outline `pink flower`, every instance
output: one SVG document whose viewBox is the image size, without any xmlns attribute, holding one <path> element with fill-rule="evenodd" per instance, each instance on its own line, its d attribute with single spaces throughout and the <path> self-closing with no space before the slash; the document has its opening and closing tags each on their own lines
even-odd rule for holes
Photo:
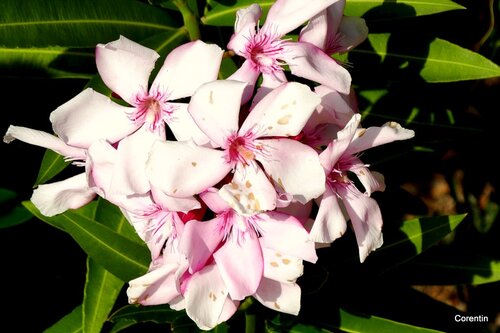
<svg viewBox="0 0 500 333">
<path fill-rule="evenodd" d="M 321 49 L 311 43 L 295 42 L 281 38 L 286 34 L 297 28 L 311 18 L 338 0 L 317 0 L 313 1 L 291 0 L 278 0 L 273 4 L 268 13 L 265 23 L 259 29 L 258 24 L 262 11 L 258 4 L 254 4 L 238 11 L 235 24 L 235 31 L 226 47 L 246 59 L 239 70 L 228 79 L 240 80 L 249 83 L 250 92 L 260 74 L 264 75 L 262 86 L 268 90 L 274 88 L 287 81 L 282 66 L 287 64 L 293 74 L 320 83 L 345 94 L 349 93 L 351 78 L 349 72 L 341 66 Z M 248 90 L 243 101 L 250 99 Z"/>
<path fill-rule="evenodd" d="M 256 104 L 242 124 L 238 127 L 241 98 L 246 84 L 230 80 L 209 82 L 203 85 L 193 94 L 189 107 L 189 111 L 198 126 L 219 149 L 202 147 L 187 143 L 157 141 L 153 146 L 148 163 L 148 172 L 152 186 L 171 196 L 182 197 L 197 194 L 218 183 L 233 169 L 234 173 L 232 184 L 223 185 L 222 192 L 226 197 L 233 196 L 233 208 L 243 214 L 275 209 L 276 203 L 275 184 L 293 196 L 297 200 L 304 203 L 322 194 L 324 190 L 324 175 L 316 152 L 311 148 L 295 140 L 286 138 L 298 134 L 319 102 L 319 98 L 305 85 L 293 82 L 286 83 L 272 91 Z M 245 196 L 248 201 L 243 201 Z"/>
<path fill-rule="evenodd" d="M 382 231 L 382 217 L 378 203 L 369 196 L 373 191 L 384 190 L 385 186 L 383 177 L 380 173 L 371 172 L 368 168 L 355 154 L 370 148 L 397 140 L 404 140 L 414 137 L 414 131 L 402 128 L 399 124 L 392 122 L 387 123 L 381 127 L 358 128 L 361 116 L 356 113 L 343 130 L 339 131 L 337 136 L 319 156 L 326 175 L 326 189 L 319 201 L 319 209 L 310 233 L 314 241 L 321 243 L 330 243 L 342 235 L 346 229 L 346 219 L 350 219 L 355 233 L 359 249 L 360 262 L 364 261 L 369 253 L 381 246 L 383 242 Z M 349 177 L 349 173 L 355 174 L 365 189 L 365 193 L 361 192 Z M 343 215 L 345 210 L 347 216 Z"/>
</svg>

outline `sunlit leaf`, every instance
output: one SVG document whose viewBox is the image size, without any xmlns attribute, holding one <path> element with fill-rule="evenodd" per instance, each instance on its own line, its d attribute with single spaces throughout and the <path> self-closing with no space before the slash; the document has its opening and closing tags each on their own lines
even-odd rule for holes
<svg viewBox="0 0 500 333">
<path fill-rule="evenodd" d="M 38 218 L 43 221 L 68 232 L 82 248 L 86 253 L 110 272 L 124 281 L 128 281 L 141 275 L 147 271 L 150 260 L 150 254 L 146 246 L 143 246 L 115 232 L 109 228 L 93 220 L 79 214 L 73 211 L 68 211 L 62 214 L 51 217 L 47 217 L 41 214 L 35 206 L 30 201 L 24 201 L 23 205 Z"/>
<path fill-rule="evenodd" d="M 350 0 L 346 2 L 345 14 L 349 16 L 368 16 L 374 20 L 378 19 L 399 18 L 411 17 L 438 13 L 451 10 L 464 9 L 464 7 L 450 0 L 404 0 L 395 2 L 380 0 Z M 234 26 L 237 10 L 245 8 L 254 3 L 259 4 L 263 11 L 263 15 L 259 21 L 264 22 L 268 11 L 275 1 L 267 0 L 238 0 L 233 4 L 229 5 L 225 5 L 220 2 L 214 1 L 215 5 L 201 19 L 203 24 L 217 26 Z"/>
<path fill-rule="evenodd" d="M 133 40 L 139 41 L 161 32 L 177 30 L 181 25 L 179 21 L 164 10 L 134 0 L 108 0 L 104 1 L 90 0 L 71 1 L 59 0 L 32 1 L 28 0 L 1 0 L 0 5 L 0 38 L 2 46 L 11 48 L 20 47 L 52 47 L 56 46 L 67 47 L 94 47 L 98 43 L 104 43 L 117 39 L 119 35 L 123 35 Z"/>
<path fill-rule="evenodd" d="M 391 34 L 369 34 L 367 42 L 350 51 L 354 55 L 359 55 L 354 62 L 361 66 L 380 66 L 383 73 L 400 73 L 400 77 L 404 77 L 405 73 L 418 75 L 425 81 L 432 83 L 483 79 L 500 76 L 500 67 L 480 54 L 461 47 L 448 41 L 437 38 L 431 40 L 425 46 L 421 40 L 418 44 L 408 40 L 406 42 L 398 37 L 398 43 L 390 42 Z M 374 63 L 373 54 L 378 56 L 378 63 Z"/>
<path fill-rule="evenodd" d="M 44 333 L 62 333 L 60 332 L 69 333 L 79 333 L 83 332 L 82 329 L 82 305 L 76 307 L 73 311 L 65 316 L 56 323 L 47 329 L 42 332 Z"/>
<path fill-rule="evenodd" d="M 373 20 L 395 18 L 401 18 L 433 14 L 453 10 L 464 9 L 466 8 L 455 2 L 448 0 L 404 0 L 400 1 L 372 0 L 348 0 L 345 7 L 344 14 L 348 16 L 356 16 L 368 18 Z"/>
</svg>

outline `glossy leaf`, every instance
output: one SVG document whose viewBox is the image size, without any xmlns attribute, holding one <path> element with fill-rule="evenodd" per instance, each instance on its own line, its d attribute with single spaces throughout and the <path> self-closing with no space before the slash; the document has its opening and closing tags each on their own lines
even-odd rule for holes
<svg viewBox="0 0 500 333">
<path fill-rule="evenodd" d="M 394 2 L 390 2 L 382 0 L 350 0 L 346 2 L 345 15 L 352 16 L 368 16 L 372 19 L 402 18 L 409 17 L 433 14 L 451 10 L 464 9 L 464 7 L 450 0 L 406 0 Z M 237 10 L 245 8 L 254 3 L 259 4 L 263 11 L 263 15 L 259 21 L 264 22 L 268 11 L 275 1 L 267 0 L 238 0 L 236 3 L 229 6 L 217 2 L 201 19 L 203 24 L 217 26 L 234 26 L 236 14 Z"/>
<path fill-rule="evenodd" d="M 73 311 L 65 316 L 56 323 L 49 328 L 43 331 L 43 333 L 62 333 L 60 332 L 69 333 L 82 333 L 82 305 L 76 307 Z"/>
<path fill-rule="evenodd" d="M 368 18 L 373 20 L 382 19 L 406 18 L 407 17 L 419 16 L 433 14 L 453 10 L 465 9 L 465 7 L 457 3 L 450 0 L 404 0 L 400 1 L 370 0 L 348 0 L 345 7 L 344 14 L 348 16 L 356 16 Z"/>
<path fill-rule="evenodd" d="M 437 38 L 432 40 L 426 45 L 399 38 L 397 42 L 391 40 L 391 34 L 369 34 L 368 42 L 350 51 L 354 55 L 360 55 L 354 62 L 363 66 L 381 66 L 382 73 L 392 73 L 399 72 L 401 78 L 406 74 L 417 75 L 429 83 L 450 82 L 469 80 L 475 80 L 500 76 L 500 66 L 481 55 L 444 40 Z M 373 55 L 378 55 L 380 63 L 373 63 Z M 411 45 L 419 45 L 420 49 L 416 49 Z M 398 49 L 393 49 L 396 44 Z"/>
<path fill-rule="evenodd" d="M 108 317 L 124 284 L 124 282 L 109 272 L 89 257 L 87 260 L 87 269 L 86 282 L 84 290 L 83 315 L 83 333 L 99 333 Z"/>
<path fill-rule="evenodd" d="M 122 328 L 128 327 L 139 323 L 148 322 L 153 322 L 159 324 L 171 323 L 179 317 L 187 317 L 185 311 L 177 311 L 172 309 L 167 305 L 143 306 L 135 304 L 125 306 L 119 309 L 110 316 L 109 321 L 115 324 L 113 328 L 113 332 L 117 332 Z"/>
<path fill-rule="evenodd" d="M 124 281 L 128 281 L 147 272 L 150 260 L 150 255 L 146 246 L 143 246 L 115 232 L 109 228 L 95 221 L 73 211 L 68 211 L 62 214 L 52 217 L 47 217 L 41 214 L 35 206 L 30 201 L 26 201 L 22 204 L 38 218 L 43 221 L 68 232 L 82 248 L 87 254 L 109 271 Z"/>
<path fill-rule="evenodd" d="M 51 150 L 47 149 L 42 160 L 40 168 L 34 185 L 36 186 L 45 183 L 54 177 L 66 168 L 70 163 L 65 161 L 63 156 Z"/>
<path fill-rule="evenodd" d="M 90 0 L 71 1 L 59 0 L 34 1 L 26 0 L 2 0 L 0 4 L 0 38 L 2 46 L 11 48 L 20 47 L 51 47 L 55 46 L 68 47 L 94 47 L 98 43 L 104 43 L 117 39 L 119 35 L 123 35 L 133 40 L 139 41 L 156 34 L 167 31 L 175 31 L 182 25 L 164 10 L 137 1 L 129 0 L 108 0 L 104 1 Z"/>
<path fill-rule="evenodd" d="M 96 208 L 95 217 L 96 221 L 102 221 L 103 224 L 121 235 L 139 244 L 143 245 L 144 241 L 139 237 L 132 226 L 125 217 L 121 211 L 119 207 L 100 197 L 97 201 L 98 203 Z"/>
</svg>

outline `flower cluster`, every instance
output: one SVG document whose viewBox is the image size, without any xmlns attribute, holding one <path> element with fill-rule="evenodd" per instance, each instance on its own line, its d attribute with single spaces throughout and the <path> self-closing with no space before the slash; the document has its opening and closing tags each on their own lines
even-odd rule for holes
<svg viewBox="0 0 500 333">
<path fill-rule="evenodd" d="M 169 53 L 154 79 L 150 78 L 159 55 L 154 51 L 122 36 L 116 41 L 97 45 L 95 55 L 98 72 L 103 81 L 121 100 L 113 99 L 88 88 L 52 112 L 50 118 L 55 135 L 22 127 L 10 126 L 4 138 L 5 143 L 17 139 L 53 150 L 84 169 L 81 173 L 62 181 L 41 185 L 34 190 L 31 200 L 43 215 L 51 216 L 84 206 L 98 196 L 118 206 L 152 253 L 148 273 L 129 282 L 127 293 L 130 302 L 146 305 L 168 304 L 174 309 L 184 309 L 201 329 L 210 329 L 231 317 L 245 298 L 251 296 L 269 308 L 291 314 L 299 313 L 301 290 L 296 280 L 303 274 L 303 261 L 315 263 L 317 244 L 328 244 L 344 234 L 349 221 L 355 231 L 361 262 L 383 243 L 381 211 L 370 193 L 384 190 L 384 178 L 360 160 L 359 153 L 372 147 L 413 137 L 415 133 L 391 121 L 380 127 L 362 128 L 349 72 L 331 55 L 348 51 L 364 40 L 368 32 L 363 19 L 343 16 L 344 1 L 327 0 L 303 1 L 279 0 L 270 8 L 264 25 L 258 26 L 262 11 L 256 3 L 237 12 L 234 32 L 226 48 L 242 59 L 241 67 L 225 80 L 217 79 L 224 49 L 198 40 L 181 45 Z M 298 28 L 300 33 L 297 41 L 283 37 Z"/>
</svg>

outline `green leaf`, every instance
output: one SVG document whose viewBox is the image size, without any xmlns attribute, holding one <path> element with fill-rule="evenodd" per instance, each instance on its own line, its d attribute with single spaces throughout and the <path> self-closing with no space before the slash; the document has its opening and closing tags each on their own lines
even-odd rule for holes
<svg viewBox="0 0 500 333">
<path fill-rule="evenodd" d="M 43 333 L 62 333 L 60 332 L 69 333 L 82 333 L 82 305 L 76 307 L 73 311 L 65 316 L 56 323 L 49 328 L 43 331 Z"/>
<path fill-rule="evenodd" d="M 177 30 L 181 26 L 180 21 L 161 9 L 134 0 L 84 0 L 76 1 L 54 0 L 37 1 L 25 0 L 1 0 L 0 5 L 0 38 L 2 46 L 11 48 L 20 47 L 51 47 L 55 46 L 70 47 L 94 47 L 98 43 L 105 43 L 116 39 L 121 35 L 136 41 L 142 40 L 161 32 Z"/>
<path fill-rule="evenodd" d="M 141 245 L 117 233 L 105 226 L 74 211 L 69 210 L 62 214 L 51 217 L 44 216 L 39 211 L 30 201 L 24 201 L 23 205 L 38 218 L 45 222 L 68 232 L 88 255 L 110 272 L 124 281 L 128 281 L 145 273 L 149 267 L 150 259 L 150 253 L 145 245 Z"/>
<path fill-rule="evenodd" d="M 65 161 L 63 156 L 49 149 L 47 149 L 42 160 L 38 175 L 34 185 L 36 186 L 40 184 L 44 184 L 65 169 L 70 163 Z"/>
<path fill-rule="evenodd" d="M 218 3 L 201 18 L 201 22 L 206 25 L 217 26 L 234 26 L 237 11 L 245 8 L 255 3 L 261 6 L 263 13 L 262 17 L 260 19 L 261 22 L 265 22 L 265 18 L 270 7 L 274 4 L 275 0 L 238 0 L 229 6 Z"/>
<path fill-rule="evenodd" d="M 1 211 L 0 220 L 0 229 L 9 227 L 21 224 L 31 219 L 33 215 L 16 201 L 17 196 L 16 192 L 6 189 L 0 187 L 0 207 Z"/>
<path fill-rule="evenodd" d="M 397 18 L 401 18 L 434 14 L 452 10 L 465 9 L 465 7 L 449 0 L 400 0 L 396 1 L 376 0 L 348 0 L 345 7 L 344 14 L 348 16 L 353 16 L 369 18 L 374 20 L 378 19 Z"/>
<path fill-rule="evenodd" d="M 89 257 L 87 260 L 87 269 L 86 282 L 84 290 L 83 315 L 83 332 L 86 333 L 100 332 L 109 315 L 124 284 L 124 282 L 109 272 Z"/>
<path fill-rule="evenodd" d="M 418 218 L 404 221 L 400 228 L 398 233 L 385 240 L 383 246 L 370 255 L 367 261 L 377 270 L 384 272 L 400 264 L 408 261 L 437 243 L 457 227 L 465 218 L 466 214 L 461 215 L 439 216 Z"/>
<path fill-rule="evenodd" d="M 419 44 L 418 49 L 413 46 L 418 44 L 400 38 L 396 41 L 391 40 L 391 34 L 385 33 L 381 34 L 369 34 L 367 42 L 352 50 L 351 54 L 361 56 L 353 60 L 355 64 L 365 66 L 381 66 L 381 73 L 399 73 L 399 77 L 404 77 L 405 73 L 417 75 L 426 81 L 432 83 L 483 79 L 500 76 L 500 66 L 481 55 L 444 40 L 437 38 L 431 41 L 427 45 Z M 379 55 L 378 63 L 373 63 L 373 55 Z"/>
<path fill-rule="evenodd" d="M 153 322 L 159 324 L 170 324 L 180 317 L 187 317 L 185 311 L 177 311 L 170 308 L 167 304 L 151 306 L 144 306 L 135 304 L 125 306 L 119 309 L 110 316 L 109 321 L 113 323 L 120 328 L 124 326 L 128 327 L 143 322 Z M 115 328 L 114 332 L 119 332 Z"/>
</svg>

